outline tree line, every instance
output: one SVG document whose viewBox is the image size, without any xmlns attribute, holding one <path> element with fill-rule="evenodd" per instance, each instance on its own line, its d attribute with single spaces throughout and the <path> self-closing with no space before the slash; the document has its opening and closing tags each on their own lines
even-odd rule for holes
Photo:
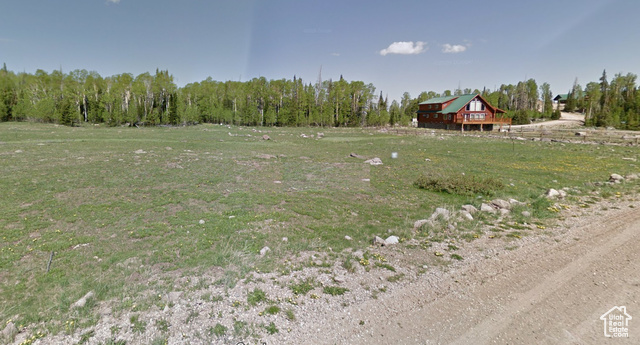
<svg viewBox="0 0 640 345">
<path fill-rule="evenodd" d="M 640 129 L 640 98 L 636 96 L 640 88 L 636 85 L 637 75 L 630 73 L 625 74 L 619 73 L 614 75 L 610 82 L 607 76 L 606 70 L 604 70 L 601 77 L 598 82 L 589 82 L 584 89 L 575 81 L 572 88 L 567 96 L 565 111 L 576 111 L 585 113 L 585 121 L 588 126 L 611 127 L 636 130 Z"/>
<path fill-rule="evenodd" d="M 391 102 L 371 84 L 360 81 L 346 81 L 342 76 L 337 80 L 322 80 L 321 74 L 315 82 L 307 82 L 295 76 L 291 79 L 266 80 L 263 76 L 242 82 L 206 80 L 177 87 L 171 74 L 165 70 L 156 70 L 155 74 L 145 73 L 135 76 L 128 73 L 104 77 L 93 71 L 75 70 L 68 73 L 56 70 L 49 73 L 39 69 L 33 74 L 12 72 L 4 65 L 0 72 L 0 121 L 27 121 L 56 123 L 71 125 L 83 122 L 113 125 L 179 125 L 201 123 L 217 123 L 259 126 L 365 126 L 408 125 L 415 116 L 419 103 L 434 97 L 478 93 L 493 105 L 505 110 L 514 123 L 528 123 L 536 118 L 559 118 L 559 111 L 554 111 L 551 88 L 547 82 L 540 85 L 533 79 L 511 84 L 504 84 L 494 90 L 486 89 L 445 90 L 442 94 L 427 90 L 414 98 L 406 91 L 400 100 Z M 635 95 L 638 89 L 635 74 L 617 75 L 608 83 L 605 71 L 599 83 L 591 82 L 584 90 L 576 82 L 569 94 L 565 110 L 586 112 L 588 125 L 637 128 L 640 104 Z"/>
</svg>

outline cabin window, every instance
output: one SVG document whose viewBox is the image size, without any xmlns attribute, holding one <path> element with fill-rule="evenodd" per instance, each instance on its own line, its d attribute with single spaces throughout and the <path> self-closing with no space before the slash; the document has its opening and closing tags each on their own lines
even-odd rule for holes
<svg viewBox="0 0 640 345">
<path fill-rule="evenodd" d="M 438 118 L 438 114 L 434 114 L 434 118 L 437 119 Z"/>
<path fill-rule="evenodd" d="M 484 105 L 479 99 L 474 99 L 466 105 L 466 110 L 469 111 L 483 111 L 485 110 L 485 106 Z"/>
</svg>

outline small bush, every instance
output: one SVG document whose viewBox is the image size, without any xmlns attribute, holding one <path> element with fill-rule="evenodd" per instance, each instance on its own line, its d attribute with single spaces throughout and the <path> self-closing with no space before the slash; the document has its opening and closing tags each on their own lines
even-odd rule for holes
<svg viewBox="0 0 640 345">
<path fill-rule="evenodd" d="M 263 302 L 267 300 L 266 294 L 263 290 L 259 289 L 255 289 L 247 295 L 247 303 L 253 306 L 257 305 L 259 303 Z"/>
<path fill-rule="evenodd" d="M 214 335 L 218 337 L 224 336 L 225 335 L 227 331 L 227 327 L 224 326 L 219 323 L 216 324 L 216 325 L 209 330 L 209 333 Z"/>
<path fill-rule="evenodd" d="M 297 284 L 293 284 L 289 286 L 293 293 L 297 295 L 305 295 L 305 294 L 313 289 L 315 284 L 314 284 L 313 280 L 309 279 L 306 280 Z"/>
<path fill-rule="evenodd" d="M 327 286 L 323 288 L 323 292 L 326 294 L 328 294 L 334 296 L 338 295 L 342 295 L 349 290 L 346 288 L 334 286 L 334 287 Z"/>
<path fill-rule="evenodd" d="M 272 335 L 279 332 L 279 331 L 273 322 L 272 321 L 269 325 L 265 326 L 264 327 L 270 335 Z"/>
<path fill-rule="evenodd" d="M 265 313 L 267 314 L 274 315 L 280 312 L 280 308 L 279 307 L 274 305 L 275 306 L 270 306 L 265 309 Z"/>
<path fill-rule="evenodd" d="M 494 195 L 496 191 L 504 188 L 504 184 L 499 180 L 492 178 L 482 178 L 474 176 L 462 175 L 449 175 L 433 174 L 431 175 L 423 175 L 418 178 L 414 184 L 419 188 L 429 190 L 436 192 L 445 192 L 450 194 L 454 194 L 470 196 L 480 194 L 489 196 Z"/>
<path fill-rule="evenodd" d="M 139 316 L 137 315 L 133 315 L 130 317 L 130 321 L 132 328 L 133 332 L 138 333 L 144 333 L 146 329 L 146 322 L 139 320 Z"/>
<path fill-rule="evenodd" d="M 294 311 L 291 309 L 287 309 L 285 312 L 286 318 L 290 321 L 295 321 L 296 318 L 295 317 Z"/>
</svg>

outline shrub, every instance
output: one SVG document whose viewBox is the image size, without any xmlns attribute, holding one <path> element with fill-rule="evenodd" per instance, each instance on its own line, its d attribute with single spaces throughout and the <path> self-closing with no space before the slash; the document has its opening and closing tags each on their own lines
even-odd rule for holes
<svg viewBox="0 0 640 345">
<path fill-rule="evenodd" d="M 323 292 L 326 294 L 328 294 L 334 296 L 339 295 L 343 295 L 345 292 L 350 291 L 347 288 L 339 287 L 336 286 L 330 287 L 331 286 L 327 286 L 323 288 Z"/>
<path fill-rule="evenodd" d="M 297 295 L 305 295 L 305 294 L 313 289 L 315 284 L 314 283 L 312 279 L 308 279 L 304 281 L 297 284 L 293 284 L 289 286 L 293 293 Z"/>
<path fill-rule="evenodd" d="M 253 306 L 257 305 L 257 304 L 267 300 L 266 294 L 263 290 L 255 288 L 252 292 L 250 292 L 247 296 L 247 303 Z"/>
<path fill-rule="evenodd" d="M 466 195 L 466 196 L 478 194 L 490 196 L 494 194 L 498 190 L 504 188 L 504 184 L 499 180 L 492 178 L 482 178 L 474 176 L 462 175 L 447 175 L 434 174 L 430 175 L 423 175 L 418 178 L 414 184 L 419 188 L 439 192 L 445 192 L 451 194 Z"/>
</svg>

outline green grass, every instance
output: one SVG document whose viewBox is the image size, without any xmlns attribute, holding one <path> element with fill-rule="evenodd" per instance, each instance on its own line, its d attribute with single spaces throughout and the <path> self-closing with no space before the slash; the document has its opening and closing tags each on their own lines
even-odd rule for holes
<svg viewBox="0 0 640 345">
<path fill-rule="evenodd" d="M 209 333 L 218 337 L 221 337 L 225 335 L 228 329 L 223 325 L 222 325 L 219 323 L 218 322 L 215 326 L 210 328 Z"/>
<path fill-rule="evenodd" d="M 310 278 L 303 281 L 289 285 L 289 287 L 294 294 L 299 295 L 304 295 L 310 291 L 314 288 L 316 284 L 314 280 Z"/>
<path fill-rule="evenodd" d="M 107 128 L 103 126 L 66 127 L 31 123 L 0 123 L 0 237 L 0 325 L 12 317 L 17 324 L 43 326 L 52 332 L 64 331 L 64 321 L 76 316 L 79 328 L 96 323 L 98 303 L 112 301 L 115 311 L 144 311 L 158 302 L 146 299 L 147 282 L 163 272 L 177 271 L 186 276 L 205 267 L 221 267 L 221 274 L 211 281 L 196 281 L 192 289 L 203 289 L 210 283 L 232 287 L 258 268 L 263 273 L 282 268 L 278 259 L 306 251 L 341 253 L 344 249 L 365 250 L 369 239 L 389 229 L 410 230 L 414 221 L 432 213 L 437 206 L 455 208 L 468 203 L 478 206 L 489 197 L 514 198 L 529 204 L 522 207 L 538 219 L 558 216 L 549 210 L 552 203 L 540 196 L 549 188 L 571 187 L 586 193 L 604 187 L 603 197 L 611 197 L 632 183 L 596 188 L 592 182 L 606 181 L 611 173 L 625 174 L 637 172 L 637 166 L 621 158 L 638 156 L 638 148 L 564 144 L 527 141 L 515 142 L 473 137 L 399 136 L 360 129 L 323 129 L 325 139 L 312 140 L 299 137 L 308 128 L 263 128 L 273 140 L 263 141 L 249 128 L 203 125 L 181 128 Z M 460 192 L 442 192 L 418 188 L 413 184 L 422 176 L 437 176 L 445 182 L 466 182 L 465 176 L 476 178 Z M 82 310 L 72 311 L 70 306 L 90 290 L 96 295 Z M 460 232 L 439 230 L 430 235 L 433 241 L 466 236 Z M 385 164 L 373 167 L 347 155 L 353 152 L 369 158 L 380 157 Z M 475 189 L 489 178 L 493 182 L 489 191 Z M 273 249 L 265 258 L 258 254 L 264 245 Z M 345 257 L 345 270 L 355 269 L 351 258 Z M 296 287 L 297 294 L 304 294 L 309 285 Z M 400 153 L 398 159 L 390 159 L 391 151 Z M 47 266 L 52 251 L 54 255 L 48 274 Z M 261 158 L 264 153 L 277 158 Z M 491 224 L 491 216 L 481 220 Z M 346 242 L 345 234 L 355 239 Z M 508 236 L 525 235 L 512 232 Z"/>
<path fill-rule="evenodd" d="M 323 289 L 323 293 L 328 294 L 333 296 L 342 295 L 349 290 L 346 288 L 335 286 L 325 286 Z"/>
<path fill-rule="evenodd" d="M 260 303 L 267 301 L 267 297 L 265 292 L 262 290 L 257 288 L 247 294 L 247 303 L 252 306 L 254 306 Z"/>
</svg>

